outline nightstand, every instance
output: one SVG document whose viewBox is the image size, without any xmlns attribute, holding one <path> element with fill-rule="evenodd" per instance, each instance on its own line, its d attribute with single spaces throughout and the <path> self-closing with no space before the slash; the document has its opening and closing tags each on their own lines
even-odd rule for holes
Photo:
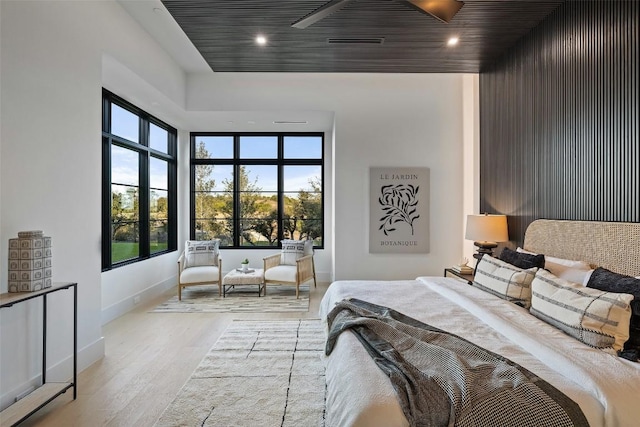
<svg viewBox="0 0 640 427">
<path fill-rule="evenodd" d="M 467 282 L 470 286 L 473 282 L 473 274 L 463 274 L 454 270 L 450 268 L 445 268 L 444 271 L 444 277 L 446 277 L 450 275 L 463 280 Z"/>
</svg>

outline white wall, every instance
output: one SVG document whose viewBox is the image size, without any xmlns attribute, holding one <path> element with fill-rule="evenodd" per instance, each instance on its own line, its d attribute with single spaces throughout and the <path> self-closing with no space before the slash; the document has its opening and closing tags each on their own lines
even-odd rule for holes
<svg viewBox="0 0 640 427">
<path fill-rule="evenodd" d="M 466 228 L 466 219 L 467 215 L 478 214 L 480 206 L 480 189 L 479 134 L 479 75 L 465 75 L 463 78 L 463 138 L 464 142 L 463 161 L 463 208 L 462 223 Z M 472 258 L 476 249 L 471 240 L 463 240 L 463 257 L 467 259 L 469 266 L 474 266 L 476 261 Z M 455 264 L 460 260 L 456 259 L 451 264 Z"/>
<path fill-rule="evenodd" d="M 187 108 L 194 111 L 255 109 L 260 110 L 327 110 L 335 113 L 335 131 L 333 144 L 334 180 L 334 240 L 331 250 L 335 258 L 332 276 L 336 279 L 363 279 L 367 278 L 390 279 L 413 278 L 419 275 L 442 274 L 442 269 L 458 260 L 462 254 L 463 174 L 463 76 L 451 74 L 308 74 L 215 73 L 188 76 Z M 368 170 L 375 166 L 422 166 L 431 168 L 431 198 L 430 211 L 431 253 L 419 255 L 384 255 L 368 253 Z"/>
<path fill-rule="evenodd" d="M 101 228 L 101 112 L 102 56 L 106 53 L 120 60 L 178 105 L 184 105 L 185 74 L 119 5 L 111 1 L 80 2 L 34 1 L 1 1 L 1 92 L 0 104 L 2 109 L 0 191 L 2 202 L 0 206 L 0 259 L 7 260 L 7 240 L 22 230 L 41 229 L 53 239 L 53 280 L 78 282 L 78 331 L 79 365 L 81 369 L 103 356 L 104 348 L 101 330 L 102 284 L 100 248 Z M 39 332 L 41 303 L 37 301 L 0 312 L 0 406 L 4 407 L 20 392 L 38 380 L 40 353 Z M 49 342 L 50 380 L 70 377 L 71 336 L 71 294 L 51 296 Z M 164 278 L 151 276 L 152 267 L 133 269 L 122 285 L 136 284 L 133 294 Z M 7 292 L 7 270 L 3 261 L 0 271 L 0 292 Z"/>
</svg>

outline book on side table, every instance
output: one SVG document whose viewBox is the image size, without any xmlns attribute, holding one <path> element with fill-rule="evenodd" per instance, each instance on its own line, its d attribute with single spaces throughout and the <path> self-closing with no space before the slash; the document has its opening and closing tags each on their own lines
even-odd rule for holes
<svg viewBox="0 0 640 427">
<path fill-rule="evenodd" d="M 466 265 L 456 265 L 451 267 L 451 269 L 457 272 L 462 274 L 467 275 L 473 274 L 474 270 L 470 267 Z"/>
</svg>

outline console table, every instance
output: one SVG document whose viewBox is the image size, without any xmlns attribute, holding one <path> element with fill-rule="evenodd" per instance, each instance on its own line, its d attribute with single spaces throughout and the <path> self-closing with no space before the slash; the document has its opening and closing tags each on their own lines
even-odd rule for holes
<svg viewBox="0 0 640 427">
<path fill-rule="evenodd" d="M 54 283 L 52 287 L 33 292 L 11 293 L 0 294 L 0 309 L 7 309 L 17 304 L 33 299 L 43 297 L 43 325 L 42 338 L 43 342 L 42 357 L 42 385 L 38 388 L 20 400 L 0 412 L 0 425 L 14 426 L 20 423 L 53 400 L 73 387 L 73 400 L 77 398 L 77 283 Z M 73 377 L 71 382 L 55 383 L 56 382 L 47 383 L 46 378 L 47 365 L 46 360 L 47 338 L 47 295 L 54 292 L 73 288 Z"/>
</svg>

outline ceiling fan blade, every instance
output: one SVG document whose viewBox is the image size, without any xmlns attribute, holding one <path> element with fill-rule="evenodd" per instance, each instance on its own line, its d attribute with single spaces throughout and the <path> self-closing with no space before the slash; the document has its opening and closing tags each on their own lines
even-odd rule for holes
<svg viewBox="0 0 640 427">
<path fill-rule="evenodd" d="M 291 26 L 299 29 L 303 29 L 309 26 L 314 24 L 329 15 L 341 9 L 353 0 L 332 0 L 322 6 L 299 20 L 293 23 Z"/>
<path fill-rule="evenodd" d="M 406 3 L 416 9 L 432 16 L 445 23 L 449 23 L 460 9 L 464 6 L 464 1 L 450 0 L 402 0 Z"/>
</svg>

